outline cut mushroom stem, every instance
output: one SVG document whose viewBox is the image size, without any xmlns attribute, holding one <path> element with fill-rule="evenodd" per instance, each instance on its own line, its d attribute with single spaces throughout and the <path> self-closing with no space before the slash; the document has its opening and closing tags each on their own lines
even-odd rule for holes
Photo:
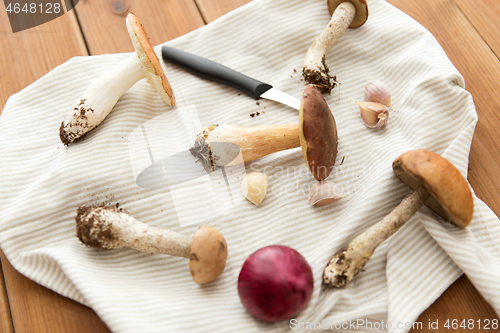
<svg viewBox="0 0 500 333">
<path fill-rule="evenodd" d="M 398 177 L 413 189 L 413 193 L 409 195 L 390 213 L 380 221 L 355 238 L 348 246 L 333 257 L 324 271 L 323 282 L 327 287 L 341 287 L 353 279 L 363 268 L 379 245 L 390 237 L 402 227 L 425 203 L 438 214 L 447 220 L 463 229 L 471 222 L 473 211 L 473 201 L 472 194 L 466 180 L 450 162 L 440 156 L 425 150 L 415 150 L 404 154 L 394 161 L 393 168 Z"/>
<path fill-rule="evenodd" d="M 127 27 L 135 49 L 136 54 L 127 58 L 115 66 L 105 72 L 94 81 L 80 97 L 74 105 L 72 110 L 67 114 L 59 129 L 59 136 L 64 145 L 68 145 L 99 125 L 110 112 L 123 94 L 127 91 L 138 81 L 144 78 L 149 82 L 167 104 L 173 106 L 175 102 L 172 90 L 157 57 L 141 23 L 133 14 L 129 14 L 126 21 Z"/>
<path fill-rule="evenodd" d="M 137 220 L 125 213 L 113 207 L 94 206 L 92 207 L 79 207 L 77 211 L 76 222 L 77 236 L 83 244 L 98 249 L 106 249 L 131 248 L 141 252 L 150 253 L 156 253 L 189 258 L 189 264 L 192 277 L 196 283 L 201 284 L 213 281 L 221 274 L 224 269 L 227 256 L 227 245 L 223 236 L 214 228 L 203 224 L 192 237 L 168 230 L 152 227 Z"/>
<path fill-rule="evenodd" d="M 235 159 L 241 150 L 243 162 L 247 162 L 267 155 L 279 151 L 300 147 L 299 132 L 299 123 L 291 124 L 275 125 L 255 127 L 245 127 L 226 125 L 214 125 L 204 128 L 198 135 L 194 145 L 189 151 L 200 160 L 206 170 L 214 170 L 222 166 L 231 165 L 231 162 L 238 163 Z"/>
<path fill-rule="evenodd" d="M 303 77 L 307 83 L 316 85 L 321 92 L 329 94 L 336 85 L 336 76 L 332 76 L 326 63 L 325 58 L 331 49 L 343 35 L 349 26 L 351 28 L 356 28 L 364 24 L 368 16 L 368 10 L 366 0 L 328 0 L 328 6 L 329 10 L 332 15 L 331 19 L 326 27 L 315 40 L 307 51 L 303 65 Z"/>
</svg>

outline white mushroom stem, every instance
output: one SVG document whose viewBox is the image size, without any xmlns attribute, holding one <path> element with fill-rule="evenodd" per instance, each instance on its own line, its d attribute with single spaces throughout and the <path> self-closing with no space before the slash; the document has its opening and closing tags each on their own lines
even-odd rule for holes
<svg viewBox="0 0 500 333">
<path fill-rule="evenodd" d="M 325 62 L 325 58 L 331 49 L 343 35 L 353 20 L 356 13 L 355 6 L 350 2 L 343 2 L 337 7 L 332 15 L 331 19 L 327 26 L 315 40 L 307 51 L 303 65 L 303 75 L 307 83 L 311 84 L 315 84 L 322 93 L 329 93 L 335 87 L 335 77 L 329 74 L 329 70 Z"/>
<path fill-rule="evenodd" d="M 60 128 L 60 136 L 63 143 L 67 145 L 99 125 L 110 112 L 120 97 L 134 85 L 138 81 L 146 77 L 138 57 L 134 54 L 124 60 L 105 72 L 95 80 L 91 84 L 75 103 L 72 110 L 67 114 Z"/>
<path fill-rule="evenodd" d="M 93 129 L 102 122 L 112 109 L 120 97 L 140 79 L 145 78 L 160 95 L 167 104 L 173 106 L 175 102 L 172 89 L 165 75 L 154 50 L 139 19 L 130 12 L 126 20 L 126 25 L 135 50 L 135 55 L 126 59 L 97 78 L 75 104 L 66 116 L 59 129 L 59 136 L 65 146 L 71 143 Z"/>
<path fill-rule="evenodd" d="M 299 123 L 290 124 L 274 125 L 254 127 L 245 127 L 225 125 L 212 125 L 202 130 L 198 135 L 194 145 L 190 150 L 193 155 L 200 159 L 207 170 L 213 170 L 216 166 L 234 165 L 228 162 L 233 161 L 234 149 L 231 145 L 222 145 L 219 143 L 231 143 L 238 147 L 242 155 L 242 162 L 247 162 L 267 155 L 279 151 L 300 147 L 299 130 Z M 238 163 L 239 160 L 235 160 L 234 164 Z"/>
<path fill-rule="evenodd" d="M 157 253 L 188 258 L 190 257 L 190 250 L 193 238 L 170 230 L 152 227 L 135 219 L 127 214 L 111 207 L 79 207 L 77 211 L 76 221 L 77 227 L 77 237 L 86 245 L 99 249 L 116 249 L 125 247 L 132 248 L 141 252 L 150 253 Z"/>
<path fill-rule="evenodd" d="M 427 189 L 420 187 L 408 196 L 390 213 L 380 221 L 355 238 L 346 248 L 333 257 L 324 271 L 323 282 L 327 287 L 341 287 L 351 280 L 360 272 L 371 257 L 377 247 L 396 232 L 421 208 L 430 195 Z"/>
</svg>

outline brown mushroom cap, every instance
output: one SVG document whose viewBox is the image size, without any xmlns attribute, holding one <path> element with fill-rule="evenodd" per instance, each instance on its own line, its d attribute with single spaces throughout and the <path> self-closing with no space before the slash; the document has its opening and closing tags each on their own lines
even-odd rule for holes
<svg viewBox="0 0 500 333">
<path fill-rule="evenodd" d="M 129 13 L 126 20 L 128 30 L 136 52 L 141 62 L 142 69 L 144 70 L 147 81 L 156 89 L 162 98 L 168 105 L 173 106 L 175 105 L 175 100 L 172 89 L 167 79 L 156 54 L 151 44 L 143 26 L 139 19 L 134 14 Z"/>
<path fill-rule="evenodd" d="M 317 88 L 313 85 L 307 85 L 303 92 L 299 117 L 299 136 L 304 158 L 313 176 L 319 181 L 327 178 L 331 172 L 335 163 L 337 153 L 338 139 L 336 123 L 332 113 L 327 103 Z"/>
<path fill-rule="evenodd" d="M 194 281 L 199 284 L 203 284 L 208 283 L 214 280 L 221 274 L 225 267 L 228 252 L 227 248 L 227 244 L 221 233 L 216 229 L 207 225 L 201 225 L 194 235 L 190 250 L 189 265 L 191 274 Z"/>
<path fill-rule="evenodd" d="M 331 16 L 335 10 L 341 3 L 346 2 L 351 2 L 355 6 L 356 10 L 355 16 L 354 16 L 353 20 L 348 28 L 357 28 L 363 25 L 366 21 L 368 17 L 368 6 L 365 0 L 327 0 L 328 9 Z"/>
<path fill-rule="evenodd" d="M 447 160 L 441 156 L 424 149 L 420 149 L 407 152 L 396 159 L 393 163 L 393 169 L 397 176 L 410 187 L 414 190 L 419 186 L 423 186 L 428 190 L 431 195 L 425 204 L 444 219 L 462 228 L 467 227 L 471 220 L 473 215 L 473 199 L 471 191 L 466 180 L 455 166 Z"/>
</svg>

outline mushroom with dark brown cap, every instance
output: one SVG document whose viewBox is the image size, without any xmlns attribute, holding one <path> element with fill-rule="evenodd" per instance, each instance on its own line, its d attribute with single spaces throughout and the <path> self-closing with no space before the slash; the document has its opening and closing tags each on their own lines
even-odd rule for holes
<svg viewBox="0 0 500 333">
<path fill-rule="evenodd" d="M 134 46 L 136 53 L 105 72 L 94 81 L 80 97 L 66 116 L 59 128 L 59 136 L 64 145 L 68 145 L 99 125 L 110 112 L 120 97 L 138 81 L 145 78 L 167 104 L 173 106 L 175 102 L 173 92 L 159 61 L 141 23 L 137 17 L 130 13 L 126 19 L 126 26 Z"/>
<path fill-rule="evenodd" d="M 205 169 L 212 171 L 221 166 L 230 165 L 227 160 L 228 153 L 225 145 L 216 145 L 216 143 L 234 143 L 241 151 L 244 163 L 276 152 L 302 146 L 303 155 L 313 176 L 319 180 L 326 178 L 332 170 L 337 151 L 337 131 L 334 118 L 332 113 L 323 97 L 313 85 L 309 85 L 304 88 L 299 117 L 299 123 L 253 127 L 245 127 L 225 125 L 216 125 L 208 126 L 199 133 L 194 145 L 190 150 L 192 154 L 201 160 Z"/>
<path fill-rule="evenodd" d="M 342 36 L 348 28 L 357 28 L 364 24 L 368 17 L 368 8 L 366 0 L 328 0 L 328 10 L 332 16 L 327 26 L 314 41 L 308 50 L 305 57 L 303 65 L 303 75 L 307 83 L 316 84 L 321 92 L 329 94 L 336 84 L 336 76 L 331 76 L 325 60 L 326 56 L 330 50 Z"/>
<path fill-rule="evenodd" d="M 327 287 L 341 287 L 354 278 L 363 268 L 378 246 L 396 232 L 419 210 L 424 203 L 444 219 L 462 228 L 466 228 L 472 219 L 473 211 L 473 199 L 471 191 L 466 180 L 454 165 L 444 158 L 427 150 L 422 149 L 407 152 L 396 159 L 393 163 L 393 170 L 400 179 L 412 188 L 413 192 L 409 195 L 390 213 L 380 221 L 355 238 L 346 248 L 333 257 L 324 271 L 323 282 Z"/>
<path fill-rule="evenodd" d="M 319 181 L 327 178 L 333 169 L 336 159 L 338 144 L 338 137 L 335 119 L 325 100 L 319 91 L 312 85 L 308 85 L 304 90 L 301 102 L 299 121 L 299 129 L 300 141 L 304 158 L 313 176 Z"/>
<path fill-rule="evenodd" d="M 85 207 L 78 207 L 75 219 L 76 223 L 77 236 L 83 244 L 98 249 L 115 249 L 127 247 L 146 253 L 158 253 L 189 258 L 189 266 L 192 278 L 197 284 L 204 284 L 215 280 L 224 270 L 228 252 L 226 241 L 219 231 L 209 225 L 201 225 L 192 237 L 168 230 L 152 227 L 135 219 L 122 211 L 114 207 L 98 206 Z"/>
</svg>

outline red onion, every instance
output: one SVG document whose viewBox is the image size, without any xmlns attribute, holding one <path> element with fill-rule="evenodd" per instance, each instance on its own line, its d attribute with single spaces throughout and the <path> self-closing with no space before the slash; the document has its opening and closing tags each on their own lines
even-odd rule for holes
<svg viewBox="0 0 500 333">
<path fill-rule="evenodd" d="M 277 245 L 273 245 L 259 249 L 247 258 L 241 270 L 238 280 L 238 294 L 243 305 L 255 318 L 268 322 L 277 322 L 292 318 L 304 309 L 309 302 L 312 294 L 314 281 L 311 267 L 300 253 L 289 247 Z"/>
</svg>

